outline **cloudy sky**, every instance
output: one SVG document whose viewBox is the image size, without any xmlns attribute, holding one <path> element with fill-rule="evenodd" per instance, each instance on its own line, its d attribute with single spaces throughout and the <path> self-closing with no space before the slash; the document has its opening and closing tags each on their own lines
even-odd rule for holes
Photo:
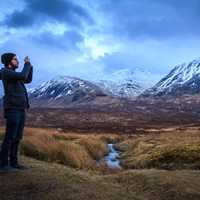
<svg viewBox="0 0 200 200">
<path fill-rule="evenodd" d="M 34 77 L 32 82 L 29 87 L 34 86 L 57 75 L 69 75 L 92 80 L 107 77 L 118 70 L 125 69 L 129 69 L 133 70 L 139 68 L 146 70 L 152 73 L 151 79 L 156 80 L 165 75 L 176 65 L 200 57 L 200 28 L 199 24 L 200 18 L 200 0 L 95 0 L 6 0 L 1 0 L 0 11 L 0 53 L 9 52 L 15 52 L 18 56 L 20 60 L 20 67 L 16 70 L 21 70 L 23 66 L 23 58 L 28 54 L 34 67 Z"/>
</svg>

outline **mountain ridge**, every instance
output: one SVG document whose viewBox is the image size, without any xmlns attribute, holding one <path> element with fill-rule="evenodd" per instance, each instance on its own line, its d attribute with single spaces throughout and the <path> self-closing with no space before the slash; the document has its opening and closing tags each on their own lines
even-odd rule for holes
<svg viewBox="0 0 200 200">
<path fill-rule="evenodd" d="M 145 97 L 152 96 L 161 96 L 166 95 L 177 96 L 185 94 L 187 94 L 191 95 L 200 93 L 200 58 L 196 58 L 190 62 L 185 62 L 181 64 L 177 65 L 165 76 L 157 83 L 152 87 L 148 89 L 141 94 L 141 96 L 147 96 Z"/>
</svg>

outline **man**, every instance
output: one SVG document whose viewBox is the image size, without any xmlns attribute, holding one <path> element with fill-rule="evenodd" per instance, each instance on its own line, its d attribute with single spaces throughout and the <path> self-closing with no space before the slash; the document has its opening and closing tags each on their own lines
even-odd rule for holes
<svg viewBox="0 0 200 200">
<path fill-rule="evenodd" d="M 18 68 L 19 62 L 15 53 L 4 53 L 1 57 L 1 62 L 5 65 L 0 71 L 0 79 L 2 80 L 3 84 L 4 91 L 3 102 L 4 118 L 6 119 L 6 129 L 3 141 L 1 145 L 0 154 L 0 171 L 16 171 L 21 169 L 25 169 L 29 168 L 18 163 L 18 148 L 21 140 L 23 136 L 23 130 L 25 125 L 26 111 L 30 106 L 27 91 L 23 83 L 30 83 L 32 80 L 33 68 L 28 57 L 25 57 L 24 62 L 24 66 L 21 72 L 16 72 L 15 69 Z"/>
</svg>

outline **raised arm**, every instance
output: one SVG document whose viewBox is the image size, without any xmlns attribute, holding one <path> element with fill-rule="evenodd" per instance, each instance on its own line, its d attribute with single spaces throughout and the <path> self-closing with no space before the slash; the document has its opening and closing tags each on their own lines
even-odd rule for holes
<svg viewBox="0 0 200 200">
<path fill-rule="evenodd" d="M 24 83 L 30 83 L 32 80 L 33 70 L 33 66 L 31 66 L 29 73 L 27 77 L 24 81 Z"/>
<path fill-rule="evenodd" d="M 30 63 L 25 63 L 23 68 L 21 72 L 16 72 L 10 69 L 6 69 L 5 67 L 2 73 L 2 79 L 9 80 L 21 80 L 25 81 L 28 77 L 30 71 L 32 67 Z"/>
</svg>

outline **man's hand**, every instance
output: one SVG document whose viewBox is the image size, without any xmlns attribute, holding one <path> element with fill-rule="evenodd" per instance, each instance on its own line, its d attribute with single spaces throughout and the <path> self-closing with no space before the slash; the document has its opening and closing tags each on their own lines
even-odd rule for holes
<svg viewBox="0 0 200 200">
<path fill-rule="evenodd" d="M 26 63 L 30 63 L 30 60 L 28 56 L 27 55 L 24 59 L 25 64 Z"/>
</svg>

